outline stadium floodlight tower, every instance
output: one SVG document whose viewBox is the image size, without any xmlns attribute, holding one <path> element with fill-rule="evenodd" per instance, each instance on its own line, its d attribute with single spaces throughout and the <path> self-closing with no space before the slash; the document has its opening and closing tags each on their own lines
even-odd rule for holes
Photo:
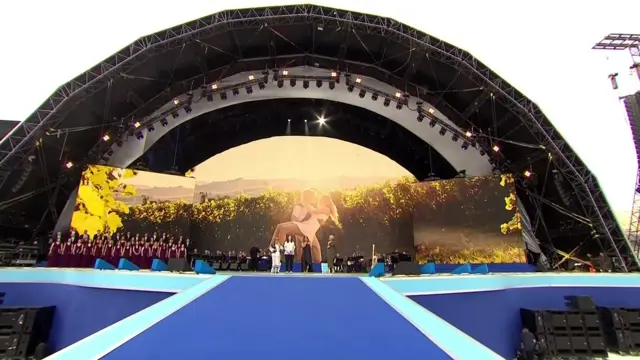
<svg viewBox="0 0 640 360">
<path fill-rule="evenodd" d="M 635 94 L 629 95 L 622 98 L 629 121 L 630 126 L 634 141 L 637 157 L 638 165 L 638 169 L 634 194 L 633 205 L 630 217 L 629 227 L 627 235 L 629 242 L 633 245 L 636 255 L 640 254 L 640 148 L 640 91 Z M 613 33 L 606 36 L 593 47 L 594 50 L 600 50 L 629 51 L 632 61 L 631 70 L 634 71 L 640 81 L 640 34 L 627 34 Z M 616 78 L 617 74 L 611 74 L 609 76 L 614 91 L 618 88 Z"/>
</svg>

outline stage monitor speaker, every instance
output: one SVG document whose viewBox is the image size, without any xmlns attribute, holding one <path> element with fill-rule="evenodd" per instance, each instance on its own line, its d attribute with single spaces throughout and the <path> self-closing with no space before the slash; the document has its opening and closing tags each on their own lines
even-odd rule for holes
<svg viewBox="0 0 640 360">
<path fill-rule="evenodd" d="M 399 275 L 412 276 L 420 276 L 421 274 L 419 264 L 412 262 L 398 262 L 394 267 L 393 276 Z"/>
<path fill-rule="evenodd" d="M 192 270 L 186 258 L 172 258 L 170 259 L 169 260 L 168 267 L 168 271 L 173 272 L 188 272 L 192 271 Z"/>
<path fill-rule="evenodd" d="M 593 298 L 589 296 L 565 296 L 565 302 L 566 306 L 573 310 L 582 311 L 587 311 L 589 312 L 596 311 L 596 307 Z"/>
</svg>

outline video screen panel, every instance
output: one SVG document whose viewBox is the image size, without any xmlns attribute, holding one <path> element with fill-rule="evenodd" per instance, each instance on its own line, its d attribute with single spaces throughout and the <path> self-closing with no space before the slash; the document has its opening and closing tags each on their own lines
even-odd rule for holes
<svg viewBox="0 0 640 360">
<path fill-rule="evenodd" d="M 180 236 L 189 237 L 190 225 L 190 213 L 194 195 L 195 179 L 187 177 L 97 165 L 91 165 L 83 172 L 71 224 L 80 234 L 86 230 L 90 234 L 94 234 L 98 231 L 114 233 L 129 232 L 136 234 L 168 233 L 177 238 Z"/>
</svg>

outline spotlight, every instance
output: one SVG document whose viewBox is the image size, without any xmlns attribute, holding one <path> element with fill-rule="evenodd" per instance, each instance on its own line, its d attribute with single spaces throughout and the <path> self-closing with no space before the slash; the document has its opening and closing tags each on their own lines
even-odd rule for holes
<svg viewBox="0 0 640 360">
<path fill-rule="evenodd" d="M 442 137 L 443 136 L 446 134 L 446 129 L 443 127 L 441 127 L 440 131 L 439 129 L 439 133 Z"/>
<path fill-rule="evenodd" d="M 435 119 L 431 119 L 429 122 L 429 127 L 434 128 L 437 123 Z"/>
<path fill-rule="evenodd" d="M 133 124 L 134 128 L 139 128 L 141 125 L 141 123 L 137 121 Z"/>
<path fill-rule="evenodd" d="M 398 101 L 396 104 L 396 108 L 397 110 L 401 110 L 403 108 L 403 104 L 402 103 Z"/>
<path fill-rule="evenodd" d="M 264 90 L 266 86 L 265 83 L 266 82 L 260 82 L 259 81 L 258 86 L 260 90 Z"/>
<path fill-rule="evenodd" d="M 329 84 L 329 89 L 331 90 L 335 89 L 335 83 L 334 81 L 330 81 Z"/>
<path fill-rule="evenodd" d="M 212 90 L 216 90 L 218 89 L 218 85 L 216 84 L 212 84 L 211 86 Z"/>
<path fill-rule="evenodd" d="M 366 90 L 362 89 L 359 92 L 359 96 L 360 98 L 364 98 L 366 94 Z"/>
<path fill-rule="evenodd" d="M 498 152 L 500 151 L 500 147 L 498 145 L 494 145 L 492 148 L 492 149 L 494 152 Z"/>
<path fill-rule="evenodd" d="M 355 82 L 358 84 L 362 83 L 362 79 L 360 78 L 356 78 Z"/>
<path fill-rule="evenodd" d="M 309 81 L 307 80 L 303 80 L 303 87 L 304 89 L 308 89 L 309 87 Z"/>
<path fill-rule="evenodd" d="M 479 152 L 481 156 L 484 156 L 486 154 L 484 150 L 482 148 Z"/>
<path fill-rule="evenodd" d="M 110 140 L 110 136 L 107 134 L 105 134 L 102 138 L 103 142 L 104 140 L 105 142 Z"/>
<path fill-rule="evenodd" d="M 190 105 L 186 105 L 184 108 L 185 112 L 188 114 L 192 112 L 192 109 Z"/>
<path fill-rule="evenodd" d="M 173 101 L 175 105 L 179 105 L 180 104 L 180 100 L 178 99 L 174 99 L 174 101 Z"/>
<path fill-rule="evenodd" d="M 352 85 L 348 85 L 347 89 L 349 92 L 353 92 L 355 87 Z"/>
<path fill-rule="evenodd" d="M 467 150 L 469 146 L 469 143 L 465 141 L 464 141 L 462 145 L 461 144 L 461 148 L 464 150 Z"/>
<path fill-rule="evenodd" d="M 307 123 L 307 119 L 305 119 L 304 122 Z"/>
<path fill-rule="evenodd" d="M 227 96 L 226 92 L 221 92 L 220 95 L 220 99 L 224 101 L 225 100 L 227 100 Z"/>
<path fill-rule="evenodd" d="M 531 172 L 527 170 L 527 171 L 524 172 L 523 175 L 528 178 L 531 177 L 532 173 Z"/>
<path fill-rule="evenodd" d="M 247 94 L 249 94 L 249 95 L 253 93 L 253 91 L 252 86 L 246 86 L 245 89 Z"/>
<path fill-rule="evenodd" d="M 318 121 L 321 125 L 326 123 L 326 119 L 322 116 L 320 117 L 319 117 Z"/>
<path fill-rule="evenodd" d="M 123 145 L 123 141 L 121 139 L 117 139 L 116 141 L 116 145 L 120 147 L 124 146 Z"/>
<path fill-rule="evenodd" d="M 291 122 L 291 119 L 288 119 L 288 122 Z"/>
<path fill-rule="evenodd" d="M 389 98 L 385 98 L 384 102 L 383 103 L 384 106 L 387 107 L 390 105 L 391 100 Z"/>
<path fill-rule="evenodd" d="M 149 125 L 147 128 L 148 132 L 153 132 L 155 129 L 153 125 Z"/>
<path fill-rule="evenodd" d="M 73 162 L 69 161 L 65 163 L 65 167 L 68 169 L 72 168 L 74 166 Z"/>
<path fill-rule="evenodd" d="M 455 135 L 452 135 L 452 141 L 454 141 L 454 142 L 458 141 L 459 138 L 457 134 L 453 134 Z"/>
<path fill-rule="evenodd" d="M 417 121 L 420 122 L 422 122 L 424 119 L 425 118 L 424 115 L 420 114 L 417 116 Z"/>
<path fill-rule="evenodd" d="M 377 100 L 379 96 L 377 93 L 373 93 L 371 97 L 371 98 L 373 101 L 377 101 Z"/>
<path fill-rule="evenodd" d="M 466 137 L 472 137 L 473 134 L 469 131 L 466 131 L 465 134 Z"/>
<path fill-rule="evenodd" d="M 402 97 L 402 93 L 398 92 L 396 92 L 394 96 L 398 99 Z"/>
<path fill-rule="evenodd" d="M 207 93 L 206 96 L 206 100 L 209 102 L 213 102 L 213 94 L 209 93 Z"/>
<path fill-rule="evenodd" d="M 432 108 L 429 108 L 428 111 L 430 114 L 434 114 L 435 112 L 436 111 Z"/>
<path fill-rule="evenodd" d="M 316 80 L 316 85 L 318 88 L 322 87 L 323 83 L 323 81 L 321 80 Z"/>
<path fill-rule="evenodd" d="M 232 89 L 232 92 L 233 96 L 238 96 L 239 94 L 239 90 L 237 88 L 233 88 L 235 89 Z"/>
<path fill-rule="evenodd" d="M 290 79 L 290 85 L 291 87 L 295 87 L 296 85 L 296 79 Z"/>
<path fill-rule="evenodd" d="M 112 156 L 114 152 L 112 149 L 109 149 L 106 153 L 107 156 Z"/>
<path fill-rule="evenodd" d="M 135 133 L 135 135 L 138 140 L 142 140 L 144 137 L 142 133 L 142 132 L 139 131 Z"/>
<path fill-rule="evenodd" d="M 252 81 L 256 78 L 252 75 L 249 75 L 248 78 L 251 82 Z"/>
<path fill-rule="evenodd" d="M 283 79 L 279 77 L 276 82 L 278 88 L 282 88 L 284 84 L 284 83 Z"/>
<path fill-rule="evenodd" d="M 283 76 L 288 76 L 288 71 L 287 70 L 283 70 L 282 73 Z"/>
<path fill-rule="evenodd" d="M 161 125 L 164 127 L 166 127 L 168 124 L 168 120 L 165 118 L 164 118 L 160 120 Z"/>
<path fill-rule="evenodd" d="M 179 113 L 176 111 L 172 111 L 174 112 L 171 112 L 172 117 L 175 119 L 177 119 L 179 117 Z"/>
</svg>

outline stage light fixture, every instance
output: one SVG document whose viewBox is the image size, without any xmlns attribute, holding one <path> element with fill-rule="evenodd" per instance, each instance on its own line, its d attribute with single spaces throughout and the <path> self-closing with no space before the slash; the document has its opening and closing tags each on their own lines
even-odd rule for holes
<svg viewBox="0 0 640 360">
<path fill-rule="evenodd" d="M 139 128 L 141 125 L 141 123 L 137 121 L 133 123 L 134 128 Z"/>
<path fill-rule="evenodd" d="M 233 88 L 232 91 L 233 96 L 238 96 L 239 94 L 239 90 L 237 88 Z"/>
<path fill-rule="evenodd" d="M 464 141 L 461 146 L 461 147 L 463 150 L 467 150 L 469 146 L 469 143 L 465 141 Z"/>
<path fill-rule="evenodd" d="M 335 88 L 335 82 L 331 81 L 329 83 L 329 88 L 330 90 L 334 90 Z"/>
<path fill-rule="evenodd" d="M 397 110 L 401 110 L 403 108 L 403 104 L 402 103 L 398 101 L 396 104 L 396 108 Z"/>
<path fill-rule="evenodd" d="M 149 125 L 147 128 L 148 132 L 153 132 L 155 129 L 156 128 L 152 125 Z"/>
<path fill-rule="evenodd" d="M 371 100 L 376 101 L 377 101 L 378 97 L 379 97 L 378 93 L 376 93 L 374 92 L 371 97 Z"/>
<path fill-rule="evenodd" d="M 110 136 L 107 134 L 105 134 L 102 138 L 103 142 L 104 140 L 105 142 L 110 140 Z"/>
<path fill-rule="evenodd" d="M 286 121 L 291 122 L 291 119 L 289 119 Z"/>
<path fill-rule="evenodd" d="M 362 79 L 360 78 L 356 78 L 355 82 L 358 84 L 361 84 L 362 83 Z"/>
<path fill-rule="evenodd" d="M 531 172 L 527 170 L 527 171 L 524 172 L 523 175 L 528 178 L 531 177 L 532 173 Z"/>
<path fill-rule="evenodd" d="M 252 75 L 249 75 L 248 78 L 251 82 L 252 81 L 256 78 Z"/>
<path fill-rule="evenodd" d="M 296 79 L 290 79 L 290 83 L 289 81 L 291 87 L 295 87 L 296 85 Z"/>
<path fill-rule="evenodd" d="M 400 98 L 402 97 L 402 93 L 398 92 L 396 92 L 394 96 L 399 99 Z"/>
<path fill-rule="evenodd" d="M 500 151 L 500 147 L 498 145 L 494 145 L 492 148 L 492 149 L 494 152 L 498 152 Z"/>
<path fill-rule="evenodd" d="M 168 124 L 168 120 L 165 118 L 164 118 L 160 120 L 161 125 L 164 127 L 166 127 Z"/>
<path fill-rule="evenodd" d="M 220 95 L 220 99 L 224 101 L 225 100 L 227 100 L 227 96 L 226 92 L 221 92 Z"/>
<path fill-rule="evenodd" d="M 323 84 L 323 81 L 321 80 L 316 80 L 316 86 L 319 88 L 321 88 Z"/>
<path fill-rule="evenodd" d="M 212 90 L 216 90 L 218 89 L 218 85 L 216 84 L 212 84 L 211 86 Z"/>
<path fill-rule="evenodd" d="M 106 153 L 107 156 L 112 156 L 114 152 L 112 149 L 109 149 Z"/>
<path fill-rule="evenodd" d="M 309 81 L 307 80 L 303 80 L 303 87 L 304 89 L 308 89 L 309 87 Z"/>
<path fill-rule="evenodd" d="M 326 123 L 326 119 L 322 116 L 320 118 L 319 116 L 318 122 L 322 125 Z"/>
<path fill-rule="evenodd" d="M 481 148 L 479 152 L 481 156 L 484 156 L 486 154 L 484 150 L 482 149 Z"/>
<path fill-rule="evenodd" d="M 307 119 L 305 119 L 304 122 L 307 123 Z"/>
<path fill-rule="evenodd" d="M 422 122 L 424 119 L 425 118 L 424 115 L 420 114 L 417 116 L 417 121 L 420 122 Z"/>
<path fill-rule="evenodd" d="M 179 117 L 179 113 L 177 111 L 173 111 L 172 113 L 171 111 L 172 118 L 177 119 Z"/>
<path fill-rule="evenodd" d="M 180 104 L 180 100 L 178 99 L 174 99 L 174 101 L 173 101 L 175 105 L 179 105 Z"/>
<path fill-rule="evenodd" d="M 73 162 L 69 161 L 65 163 L 65 167 L 68 169 L 72 168 L 74 166 Z"/>
<path fill-rule="evenodd" d="M 432 119 L 429 121 L 429 125 L 431 128 L 435 127 L 435 126 L 437 123 L 438 122 L 434 119 Z"/>
<path fill-rule="evenodd" d="M 453 134 L 452 137 L 452 141 L 457 142 L 459 138 L 457 134 Z"/>
<path fill-rule="evenodd" d="M 192 109 L 190 105 L 186 105 L 184 108 L 185 112 L 188 114 L 192 112 Z"/>
<path fill-rule="evenodd" d="M 442 137 L 443 136 L 446 134 L 446 129 L 443 127 L 441 127 L 439 131 L 439 133 Z"/>
<path fill-rule="evenodd" d="M 266 86 L 265 83 L 266 82 L 258 82 L 258 86 L 260 90 L 264 90 Z"/>
<path fill-rule="evenodd" d="M 284 82 L 282 78 L 278 78 L 276 84 L 277 82 L 277 87 L 280 88 L 282 88 L 284 86 Z"/>
<path fill-rule="evenodd" d="M 289 74 L 287 70 L 283 70 L 282 73 L 283 76 L 288 76 L 288 74 Z"/>
<path fill-rule="evenodd" d="M 466 137 L 472 137 L 473 134 L 469 131 L 466 131 L 465 134 Z"/>
<path fill-rule="evenodd" d="M 136 139 L 138 140 L 142 140 L 144 137 L 142 133 L 142 132 L 139 131 L 135 133 Z"/>
<path fill-rule="evenodd" d="M 347 88 L 348 92 L 353 92 L 355 87 L 353 87 L 355 86 L 350 84 Z"/>
<path fill-rule="evenodd" d="M 390 105 L 391 100 L 389 98 L 385 98 L 384 102 L 383 103 L 384 106 L 387 107 Z"/>
<path fill-rule="evenodd" d="M 124 146 L 123 145 L 123 141 L 121 139 L 117 139 L 116 141 L 116 145 L 120 147 Z"/>
<path fill-rule="evenodd" d="M 366 90 L 362 89 L 359 92 L 359 96 L 360 98 L 364 98 L 366 94 Z"/>
<path fill-rule="evenodd" d="M 246 86 L 245 89 L 247 94 L 249 94 L 249 95 L 253 93 L 253 91 L 252 86 Z"/>
<path fill-rule="evenodd" d="M 208 93 L 207 92 L 206 97 L 207 102 L 213 102 L 213 95 L 212 93 Z"/>
<path fill-rule="evenodd" d="M 430 114 L 434 114 L 435 112 L 436 111 L 432 108 L 430 108 L 427 110 Z"/>
</svg>

